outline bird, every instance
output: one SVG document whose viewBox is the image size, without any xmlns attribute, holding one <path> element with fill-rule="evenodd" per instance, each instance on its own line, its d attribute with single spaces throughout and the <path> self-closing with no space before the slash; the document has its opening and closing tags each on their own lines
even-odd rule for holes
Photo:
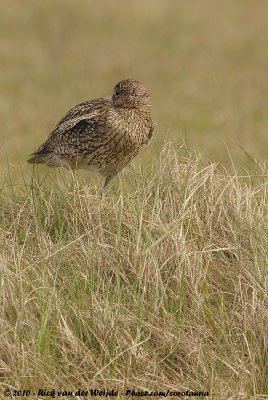
<svg viewBox="0 0 268 400">
<path fill-rule="evenodd" d="M 151 102 L 150 97 L 143 83 L 133 79 L 124 79 L 115 85 L 111 97 L 99 98 L 80 103 L 67 112 L 49 135 L 44 143 L 40 145 L 27 161 L 31 164 L 44 164 L 51 167 L 65 167 L 73 170 L 80 169 L 98 172 L 105 177 L 103 188 L 104 192 L 110 182 L 138 153 L 142 148 L 147 147 L 152 138 L 154 129 L 154 122 L 151 117 Z"/>
</svg>

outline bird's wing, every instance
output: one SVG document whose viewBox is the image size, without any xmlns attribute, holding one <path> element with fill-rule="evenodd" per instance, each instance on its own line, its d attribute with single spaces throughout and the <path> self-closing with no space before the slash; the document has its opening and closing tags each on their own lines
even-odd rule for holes
<svg viewBox="0 0 268 400">
<path fill-rule="evenodd" d="M 90 114 L 95 111 L 98 110 L 103 103 L 104 99 L 100 98 L 101 99 L 97 99 L 83 102 L 77 105 L 68 111 L 61 119 L 55 128 L 55 129 L 62 124 L 69 121 L 79 117 L 83 117 L 83 115 L 87 115 Z"/>
<path fill-rule="evenodd" d="M 66 154 L 76 152 L 76 154 L 82 152 L 90 153 L 95 150 L 100 139 L 100 135 L 101 131 L 100 127 L 103 123 L 103 99 L 99 99 L 88 102 L 85 102 L 78 105 L 72 109 L 62 118 L 43 144 L 35 151 L 34 155 L 43 155 L 47 153 L 56 152 L 59 154 Z"/>
</svg>

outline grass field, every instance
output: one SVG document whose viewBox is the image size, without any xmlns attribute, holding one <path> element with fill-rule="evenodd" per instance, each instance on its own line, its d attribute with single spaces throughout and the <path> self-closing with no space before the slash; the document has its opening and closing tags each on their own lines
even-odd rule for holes
<svg viewBox="0 0 268 400">
<path fill-rule="evenodd" d="M 185 149 L 178 149 L 169 144 L 163 151 L 160 159 L 144 170 L 129 172 L 124 180 L 128 184 L 112 188 L 107 197 L 101 200 L 98 186 L 84 186 L 75 176 L 70 181 L 67 170 L 60 176 L 48 177 L 42 182 L 38 182 L 38 174 L 34 175 L 31 185 L 1 190 L 1 298 L 2 303 L 1 326 L 1 368 L 4 384 L 19 389 L 54 388 L 71 390 L 108 387 L 117 389 L 122 393 L 125 387 L 138 390 L 209 390 L 210 398 L 233 399 L 262 399 L 259 395 L 268 393 L 267 370 L 267 286 L 268 282 L 267 263 L 267 185 L 250 181 L 254 178 L 240 178 L 203 161 Z"/>
<path fill-rule="evenodd" d="M 41 2 L 30 0 L 2 0 L 0 18 L 0 116 L 1 124 L 0 147 L 0 383 L 0 398 L 4 398 L 4 388 L 32 390 L 29 398 L 52 398 L 36 395 L 39 389 L 73 390 L 95 388 L 115 388 L 123 399 L 125 389 L 164 391 L 208 391 L 211 399 L 265 399 L 268 395 L 268 304 L 267 167 L 268 86 L 267 69 L 268 2 L 243 0 L 218 2 L 207 0 L 201 2 L 166 0 L 124 1 L 48 0 Z M 128 76 L 143 81 L 152 95 L 153 117 L 157 125 L 152 145 L 114 181 L 105 198 L 100 197 L 100 178 L 83 172 L 74 175 L 66 170 L 33 169 L 25 162 L 28 156 L 42 141 L 67 109 L 86 99 L 109 95 L 115 83 Z M 70 398 L 85 399 L 81 394 Z"/>
</svg>

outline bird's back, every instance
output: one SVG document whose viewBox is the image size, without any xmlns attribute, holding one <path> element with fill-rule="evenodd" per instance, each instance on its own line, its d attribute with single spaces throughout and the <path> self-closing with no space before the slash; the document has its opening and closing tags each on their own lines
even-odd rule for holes
<svg viewBox="0 0 268 400">
<path fill-rule="evenodd" d="M 87 101 L 79 104 L 67 112 L 59 122 L 43 144 L 33 153 L 33 157 L 27 161 L 31 163 L 43 163 L 52 166 L 68 166 L 73 167 L 73 160 L 79 156 L 90 153 L 96 148 L 100 141 L 100 127 L 104 125 L 108 109 L 112 106 L 108 99 L 95 99 L 97 100 Z"/>
</svg>

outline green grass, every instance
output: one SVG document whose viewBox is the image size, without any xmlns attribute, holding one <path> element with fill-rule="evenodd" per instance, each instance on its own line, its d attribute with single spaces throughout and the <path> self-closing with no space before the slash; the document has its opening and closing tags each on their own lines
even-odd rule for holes
<svg viewBox="0 0 268 400">
<path fill-rule="evenodd" d="M 39 185 L 37 171 L 30 182 L 15 187 L 3 186 L 1 192 L 1 353 L 2 383 L 7 386 L 35 390 L 41 387 L 65 389 L 114 387 L 122 392 L 124 387 L 140 390 L 208 390 L 213 398 L 259 399 L 268 392 L 267 379 L 267 227 L 267 190 L 263 177 L 241 177 L 236 174 L 229 175 L 224 168 L 205 162 L 184 147 L 177 148 L 169 144 L 152 164 L 141 171 L 129 170 L 118 184 L 114 183 L 105 198 L 101 198 L 98 184 L 89 186 L 68 171 L 55 172 L 52 180 L 48 177 Z"/>
</svg>

